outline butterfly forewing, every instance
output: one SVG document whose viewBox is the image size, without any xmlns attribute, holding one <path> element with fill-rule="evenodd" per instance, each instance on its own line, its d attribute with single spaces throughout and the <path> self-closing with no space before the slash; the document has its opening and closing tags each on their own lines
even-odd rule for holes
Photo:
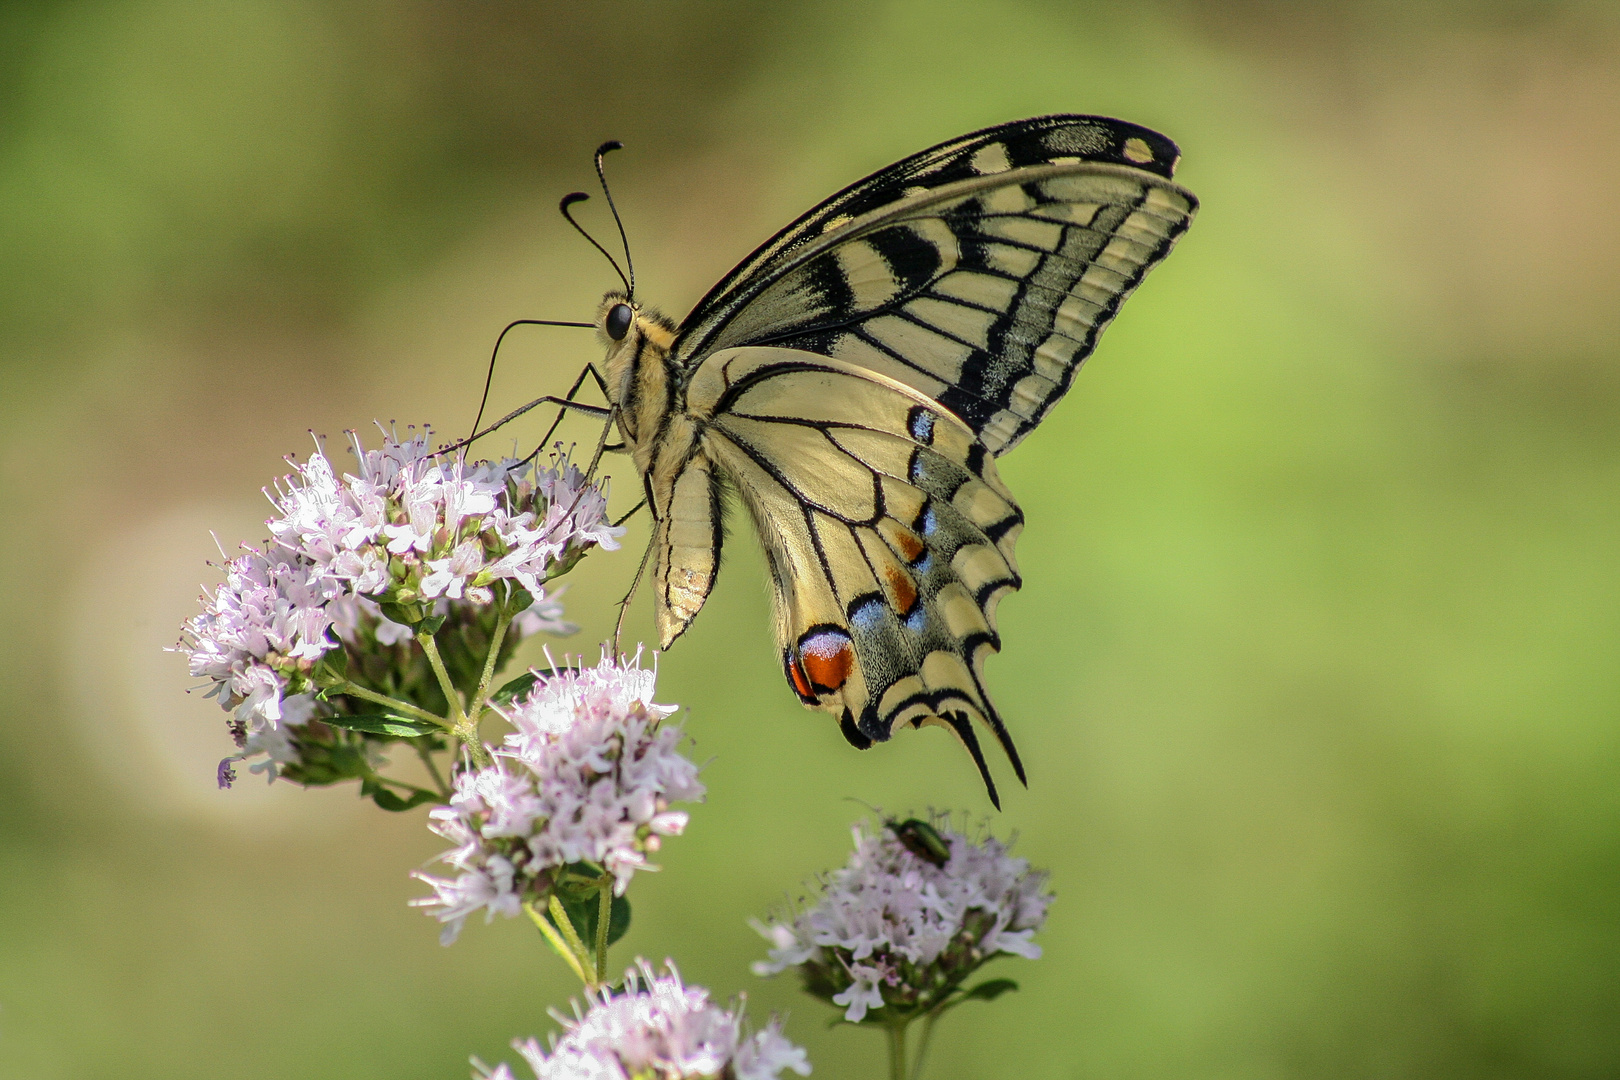
<svg viewBox="0 0 1620 1080">
<path fill-rule="evenodd" d="M 992 453 L 1005 452 L 1033 428 L 1060 397 L 1125 297 L 1185 230 L 1195 207 L 1191 196 L 1152 173 L 1117 165 L 1079 162 L 1030 166 L 1003 174 L 971 178 L 909 196 L 796 248 L 778 274 L 711 335 L 716 348 L 770 343 L 845 359 L 908 384 L 943 405 L 968 424 Z"/>
<path fill-rule="evenodd" d="M 774 236 L 739 264 L 701 300 L 683 323 L 677 353 L 688 361 L 718 347 L 713 335 L 785 267 L 800 248 L 856 219 L 917 193 L 972 178 L 1061 161 L 1117 164 L 1170 179 L 1180 157 L 1175 142 L 1152 130 L 1110 118 L 1078 115 L 1055 115 L 1017 121 L 977 131 L 921 151 L 855 183 L 816 206 Z"/>
</svg>

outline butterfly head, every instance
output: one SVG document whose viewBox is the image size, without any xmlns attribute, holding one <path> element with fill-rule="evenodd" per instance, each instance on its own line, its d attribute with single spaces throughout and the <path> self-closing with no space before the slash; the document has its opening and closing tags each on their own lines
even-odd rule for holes
<svg viewBox="0 0 1620 1080">
<path fill-rule="evenodd" d="M 611 403 L 618 412 L 621 429 L 632 446 L 638 442 L 638 434 L 656 430 L 660 418 L 669 408 L 669 353 L 675 337 L 675 325 L 659 312 L 644 308 L 625 293 L 616 290 L 605 294 L 595 318 L 599 339 L 605 350 L 605 376 Z"/>
</svg>

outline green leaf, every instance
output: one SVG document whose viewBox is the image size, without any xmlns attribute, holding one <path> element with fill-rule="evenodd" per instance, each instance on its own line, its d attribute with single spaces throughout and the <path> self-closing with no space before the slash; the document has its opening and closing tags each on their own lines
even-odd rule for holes
<svg viewBox="0 0 1620 1080">
<path fill-rule="evenodd" d="M 407 799 L 386 788 L 377 785 L 369 794 L 377 806 L 386 811 L 395 812 L 404 812 L 427 803 L 440 801 L 440 797 L 437 793 L 423 789 L 417 789 Z"/>
<path fill-rule="evenodd" d="M 554 669 L 534 669 L 512 679 L 489 696 L 492 703 L 504 705 L 529 692 L 533 687 L 539 677 L 552 677 L 555 673 Z"/>
<path fill-rule="evenodd" d="M 1010 979 L 1002 978 L 989 980 L 980 984 L 965 992 L 959 1001 L 976 1000 L 991 1001 L 1005 993 L 1019 990 L 1018 982 Z"/>
<path fill-rule="evenodd" d="M 318 695 L 321 700 L 325 700 L 330 689 L 345 682 L 347 678 L 348 664 L 348 655 L 346 649 L 340 648 L 330 650 L 321 657 L 311 673 L 312 681 L 320 688 Z"/>
<path fill-rule="evenodd" d="M 558 889 L 556 894 L 573 926 L 587 946 L 594 949 L 599 913 L 600 896 L 597 887 L 583 888 L 570 883 Z M 616 895 L 612 900 L 608 930 L 608 945 L 613 945 L 628 931 L 631 921 L 631 907 L 626 897 Z"/>
<path fill-rule="evenodd" d="M 628 931 L 631 921 L 631 909 L 627 898 L 623 896 L 615 896 L 611 904 L 607 941 L 610 946 L 622 938 Z"/>
<path fill-rule="evenodd" d="M 388 735 L 408 738 L 437 733 L 443 730 L 439 725 L 423 720 L 409 719 L 392 714 L 376 713 L 320 717 L 316 719 L 330 726 L 371 734 Z"/>
<path fill-rule="evenodd" d="M 406 626 L 414 626 L 418 620 L 420 610 L 415 607 L 391 602 L 384 602 L 379 604 L 382 614 L 391 621 Z"/>
<path fill-rule="evenodd" d="M 443 626 L 447 619 L 446 615 L 436 615 L 424 619 L 413 628 L 418 637 L 435 634 Z"/>
<path fill-rule="evenodd" d="M 324 786 L 366 776 L 371 767 L 362 748 L 358 746 L 335 745 L 305 740 L 300 746 L 301 761 L 283 766 L 282 774 L 294 782 L 308 786 Z"/>
</svg>

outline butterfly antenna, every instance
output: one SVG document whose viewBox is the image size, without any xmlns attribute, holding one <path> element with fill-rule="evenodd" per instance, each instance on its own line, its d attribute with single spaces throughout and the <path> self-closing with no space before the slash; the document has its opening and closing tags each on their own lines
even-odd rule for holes
<svg viewBox="0 0 1620 1080">
<path fill-rule="evenodd" d="M 573 192 L 563 197 L 559 204 L 559 211 L 580 234 L 608 260 L 620 277 L 628 293 L 633 293 L 633 285 L 612 255 L 585 230 L 573 217 L 569 209 L 573 204 L 587 200 L 591 197 L 583 192 Z"/>
<path fill-rule="evenodd" d="M 623 144 L 614 139 L 601 145 L 595 152 L 594 161 L 600 184 L 609 205 L 621 238 L 621 243 L 624 251 L 628 273 L 629 298 L 633 300 L 635 279 L 634 271 L 625 229 L 605 178 L 604 160 L 607 153 L 623 148 Z"/>
<path fill-rule="evenodd" d="M 499 335 L 494 347 L 486 376 L 486 381 L 477 415 L 469 437 L 461 445 L 465 446 L 479 437 L 479 424 L 486 408 L 499 349 L 506 335 L 515 327 L 525 325 L 574 327 L 594 329 L 595 323 L 521 319 L 508 324 Z"/>
</svg>

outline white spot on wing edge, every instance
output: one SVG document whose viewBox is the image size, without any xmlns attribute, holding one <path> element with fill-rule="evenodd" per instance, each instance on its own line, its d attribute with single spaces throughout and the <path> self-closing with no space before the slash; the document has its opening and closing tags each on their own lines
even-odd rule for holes
<svg viewBox="0 0 1620 1080">
<path fill-rule="evenodd" d="M 1008 171 L 1011 167 L 1004 144 L 993 141 L 976 151 L 970 160 L 971 167 L 979 174 L 986 175 Z"/>
</svg>

